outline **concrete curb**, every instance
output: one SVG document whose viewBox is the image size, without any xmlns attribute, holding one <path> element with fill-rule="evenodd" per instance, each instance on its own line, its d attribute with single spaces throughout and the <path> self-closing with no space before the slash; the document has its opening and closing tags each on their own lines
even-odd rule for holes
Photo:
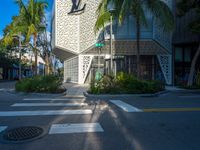
<svg viewBox="0 0 200 150">
<path fill-rule="evenodd" d="M 100 94 L 98 95 L 94 94 L 90 94 L 87 92 L 83 92 L 83 95 L 87 98 L 101 99 L 106 98 L 104 99 L 110 98 L 114 98 L 121 97 L 119 98 L 124 97 L 134 97 L 132 96 L 141 97 L 156 97 L 162 94 L 168 93 L 169 91 L 167 90 L 166 90 L 152 94 Z"/>
<path fill-rule="evenodd" d="M 25 95 L 28 96 L 62 96 L 67 95 L 67 90 L 64 86 L 65 92 L 61 93 L 54 93 L 56 94 L 50 93 L 31 93 L 19 92 L 15 91 L 15 89 L 11 91 L 12 90 L 5 91 L 12 94 L 13 94 L 25 96 Z"/>
</svg>

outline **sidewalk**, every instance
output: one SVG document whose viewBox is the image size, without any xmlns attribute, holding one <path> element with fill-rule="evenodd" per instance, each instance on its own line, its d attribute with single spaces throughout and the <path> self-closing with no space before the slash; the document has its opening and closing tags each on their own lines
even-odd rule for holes
<svg viewBox="0 0 200 150">
<path fill-rule="evenodd" d="M 67 95 L 68 95 L 83 96 L 83 92 L 86 92 L 88 90 L 89 86 L 88 84 L 82 84 L 82 85 L 71 83 L 63 83 L 63 86 L 67 89 L 67 93 L 66 91 Z"/>
<path fill-rule="evenodd" d="M 15 88 L 16 81 L 1 81 L 0 84 L 0 91 L 8 91 L 16 89 Z"/>
<path fill-rule="evenodd" d="M 188 89 L 179 88 L 175 86 L 165 86 L 165 89 L 168 91 L 183 91 Z"/>
</svg>

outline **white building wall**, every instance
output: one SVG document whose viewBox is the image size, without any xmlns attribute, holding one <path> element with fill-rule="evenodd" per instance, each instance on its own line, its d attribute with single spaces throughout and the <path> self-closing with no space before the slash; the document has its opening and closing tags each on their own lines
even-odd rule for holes
<svg viewBox="0 0 200 150">
<path fill-rule="evenodd" d="M 72 1 L 70 0 L 55 0 L 55 16 L 56 24 L 55 22 L 56 29 L 55 27 L 56 41 L 55 46 L 72 52 L 74 53 L 78 53 L 79 51 L 79 15 L 68 15 L 68 12 L 70 12 L 72 5 Z"/>
<path fill-rule="evenodd" d="M 78 64 L 78 56 L 76 57 L 74 57 L 65 61 L 64 64 L 64 82 L 69 82 L 78 83 L 78 69 L 79 71 Z"/>
<path fill-rule="evenodd" d="M 98 0 L 82 0 L 82 4 L 86 4 L 85 12 L 80 15 L 80 52 L 81 52 L 87 49 L 92 46 L 96 43 L 96 36 L 94 30 L 94 28 L 96 20 L 97 14 L 96 16 L 96 11 L 98 7 Z"/>
<path fill-rule="evenodd" d="M 172 32 L 163 32 L 163 29 L 161 25 L 160 27 L 160 25 L 156 19 L 154 19 L 153 32 L 153 36 L 154 40 L 155 40 L 161 45 L 169 51 L 169 53 L 172 53 Z M 172 10 L 173 6 L 173 1 L 171 0 L 161 0 L 164 1 Z"/>
</svg>

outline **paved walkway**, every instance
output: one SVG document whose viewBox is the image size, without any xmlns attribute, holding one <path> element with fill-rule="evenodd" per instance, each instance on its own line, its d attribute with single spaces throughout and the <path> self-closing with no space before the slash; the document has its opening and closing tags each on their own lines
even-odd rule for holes
<svg viewBox="0 0 200 150">
<path fill-rule="evenodd" d="M 0 81 L 0 91 L 7 90 L 14 90 L 15 88 L 16 81 Z"/>
<path fill-rule="evenodd" d="M 171 91 L 177 91 L 184 90 L 186 89 L 179 88 L 175 86 L 165 86 L 166 90 Z"/>
<path fill-rule="evenodd" d="M 82 85 L 71 83 L 64 83 L 63 85 L 67 90 L 67 95 L 70 95 L 83 96 L 83 92 L 86 92 L 88 90 L 89 86 L 88 84 L 82 84 Z"/>
</svg>

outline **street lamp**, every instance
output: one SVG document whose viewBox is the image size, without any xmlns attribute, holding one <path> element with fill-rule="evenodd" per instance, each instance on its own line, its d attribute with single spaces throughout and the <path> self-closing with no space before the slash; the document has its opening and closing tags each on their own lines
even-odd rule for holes
<svg viewBox="0 0 200 150">
<path fill-rule="evenodd" d="M 113 41 L 112 37 L 113 31 L 112 24 L 113 26 L 113 20 L 112 22 L 113 18 L 113 13 L 115 10 L 115 6 L 113 2 L 111 2 L 111 4 L 110 2 L 108 6 L 108 10 L 110 13 L 110 53 L 111 57 L 110 70 L 111 75 L 113 72 L 113 46 L 112 45 Z"/>
<path fill-rule="evenodd" d="M 21 63 L 21 46 L 22 48 L 21 39 L 21 33 L 18 35 L 13 35 L 13 39 L 14 38 L 18 39 L 19 43 L 18 42 L 19 56 L 19 80 L 21 80 L 22 74 L 21 75 L 22 70 Z"/>
</svg>

